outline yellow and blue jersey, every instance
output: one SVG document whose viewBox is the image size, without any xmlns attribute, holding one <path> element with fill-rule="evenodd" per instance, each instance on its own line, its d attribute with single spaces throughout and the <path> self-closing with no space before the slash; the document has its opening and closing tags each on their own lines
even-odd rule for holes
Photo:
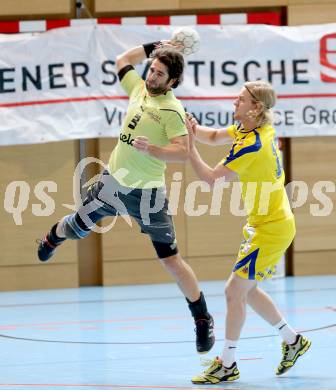
<svg viewBox="0 0 336 390">
<path fill-rule="evenodd" d="M 227 130 L 234 140 L 229 154 L 223 160 L 223 164 L 233 171 L 236 172 L 242 185 L 242 196 L 248 216 L 247 223 L 243 230 L 244 237 L 239 250 L 233 272 L 243 278 L 258 281 L 272 277 L 275 273 L 277 264 L 292 241 L 295 234 L 295 222 L 284 185 L 285 178 L 279 150 L 275 138 L 275 129 L 269 125 L 265 125 L 247 132 L 239 126 L 233 125 Z"/>
<path fill-rule="evenodd" d="M 252 225 L 257 225 L 261 223 L 285 219 L 293 217 L 284 184 L 285 178 L 280 154 L 275 137 L 275 131 L 272 126 L 267 125 L 248 131 L 246 131 L 239 126 L 235 125 L 228 128 L 228 132 L 234 139 L 233 144 L 229 153 L 223 160 L 223 164 L 233 171 L 236 172 L 242 185 L 242 195 L 248 215 L 248 223 Z"/>
</svg>

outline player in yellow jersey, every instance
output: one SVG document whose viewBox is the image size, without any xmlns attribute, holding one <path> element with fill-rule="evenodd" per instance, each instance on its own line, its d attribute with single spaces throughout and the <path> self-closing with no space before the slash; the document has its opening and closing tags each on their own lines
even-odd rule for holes
<svg viewBox="0 0 336 390">
<path fill-rule="evenodd" d="M 158 256 L 166 270 L 173 276 L 185 297 L 196 325 L 196 348 L 199 353 L 208 352 L 214 344 L 213 319 L 209 313 L 203 293 L 199 289 L 197 279 L 192 269 L 181 257 L 177 245 L 172 217 L 168 210 L 168 203 L 166 197 L 164 174 L 167 162 L 187 161 L 189 152 L 188 132 L 185 121 L 185 112 L 181 104 L 175 97 L 172 89 L 177 87 L 182 80 L 184 68 L 184 60 L 177 48 L 169 41 L 162 44 L 158 42 L 135 47 L 118 56 L 116 63 L 119 79 L 124 90 L 129 97 L 129 106 L 121 129 L 118 143 L 111 154 L 107 170 L 103 174 L 100 180 L 89 189 L 86 200 L 76 213 L 66 216 L 54 225 L 39 245 L 38 256 L 41 261 L 47 261 L 54 253 L 57 246 L 67 239 L 80 239 L 86 237 L 96 223 L 106 216 L 126 215 L 131 217 L 139 224 L 141 232 L 149 236 Z M 151 55 L 151 60 L 145 82 L 134 69 L 135 65 L 142 62 Z"/>
<path fill-rule="evenodd" d="M 187 124 L 190 136 L 190 161 L 199 177 L 213 186 L 218 179 L 230 181 L 239 180 L 242 184 L 242 195 L 248 215 L 247 223 L 243 230 L 244 239 L 239 250 L 235 265 L 226 285 L 226 300 L 227 304 L 225 344 L 221 356 L 209 362 L 209 366 L 202 374 L 192 378 L 192 382 L 198 384 L 216 384 L 220 382 L 234 381 L 240 377 L 235 357 L 236 348 L 245 319 L 247 304 L 278 331 L 283 340 L 283 357 L 276 371 L 276 375 L 281 375 L 294 365 L 299 356 L 303 355 L 310 347 L 310 341 L 289 326 L 271 298 L 259 286 L 259 282 L 274 275 L 277 264 L 295 236 L 295 224 L 284 185 L 284 174 L 281 164 L 281 160 L 275 139 L 275 131 L 271 123 L 271 108 L 275 105 L 276 96 L 271 84 L 262 81 L 246 82 L 235 102 L 234 118 L 240 123 L 225 129 L 212 129 L 199 125 L 194 118 L 189 117 Z M 214 168 L 209 167 L 202 159 L 195 145 L 195 139 L 201 142 L 213 145 L 232 143 L 231 152 Z M 248 183 L 253 184 L 255 191 L 248 190 Z"/>
</svg>

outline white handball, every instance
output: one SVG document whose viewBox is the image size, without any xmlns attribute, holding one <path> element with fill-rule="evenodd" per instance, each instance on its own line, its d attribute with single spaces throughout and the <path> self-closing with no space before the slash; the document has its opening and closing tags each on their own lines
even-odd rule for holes
<svg viewBox="0 0 336 390">
<path fill-rule="evenodd" d="M 198 51 L 200 47 L 200 38 L 198 33 L 193 29 L 189 27 L 181 27 L 173 32 L 173 35 L 171 39 L 172 43 L 182 44 L 181 53 L 184 55 L 189 55 L 194 53 Z"/>
</svg>

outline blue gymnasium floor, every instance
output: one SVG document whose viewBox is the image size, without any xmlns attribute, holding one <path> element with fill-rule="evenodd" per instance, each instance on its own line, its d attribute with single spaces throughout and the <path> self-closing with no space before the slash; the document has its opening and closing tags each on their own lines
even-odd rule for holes
<svg viewBox="0 0 336 390">
<path fill-rule="evenodd" d="M 200 356 L 195 353 L 193 326 L 184 300 L 174 284 L 139 286 L 105 287 L 23 292 L 0 293 L 1 320 L 0 325 L 1 354 L 0 371 L 0 390 L 29 389 L 49 390 L 54 389 L 76 390 L 81 389 L 189 389 L 264 390 L 268 389 L 291 390 L 336 390 L 336 276 L 319 277 L 299 277 L 273 280 L 264 283 L 263 288 L 276 300 L 289 322 L 313 341 L 309 352 L 297 362 L 296 366 L 282 377 L 276 377 L 273 372 L 280 359 L 280 339 L 270 327 L 249 310 L 237 354 L 241 380 L 227 384 L 196 386 L 189 381 L 192 376 L 202 371 Z M 221 352 L 224 335 L 224 282 L 205 282 L 200 284 L 208 299 L 208 305 L 215 317 L 217 341 L 212 351 L 206 356 L 213 357 Z"/>
</svg>

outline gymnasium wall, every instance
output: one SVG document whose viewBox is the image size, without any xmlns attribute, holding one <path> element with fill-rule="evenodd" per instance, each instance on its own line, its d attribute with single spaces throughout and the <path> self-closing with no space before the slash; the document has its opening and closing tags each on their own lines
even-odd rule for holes
<svg viewBox="0 0 336 390">
<path fill-rule="evenodd" d="M 315 217 L 311 215 L 311 206 L 317 203 L 312 193 L 312 189 L 315 182 L 324 180 L 336 183 L 335 156 L 335 145 L 336 137 L 319 137 L 315 138 L 291 138 L 291 170 L 292 180 L 301 180 L 307 183 L 310 190 L 306 204 L 294 211 L 297 224 L 297 235 L 294 242 L 293 261 L 293 275 L 311 275 L 336 274 L 336 208 L 334 207 L 332 212 L 329 216 Z M 336 22 L 336 0 L 330 0 L 317 1 L 311 0 L 294 0 L 288 2 L 287 11 L 288 25 L 294 26 L 307 24 L 332 23 Z M 334 205 L 336 200 L 336 193 L 328 193 Z"/>
<path fill-rule="evenodd" d="M 24 146 L 0 147 L 0 188 L 3 205 L 5 190 L 13 180 L 26 182 L 30 189 L 26 210 L 22 214 L 22 226 L 15 225 L 11 214 L 0 208 L 1 243 L 0 266 L 0 290 L 36 289 L 43 288 L 74 287 L 81 285 L 153 283 L 171 281 L 155 257 L 153 249 L 148 239 L 140 233 L 137 226 L 130 227 L 121 219 L 109 233 L 102 235 L 93 234 L 88 238 L 79 242 L 68 242 L 60 248 L 55 259 L 45 265 L 37 261 L 35 238 L 39 237 L 59 218 L 70 211 L 63 204 L 72 204 L 72 174 L 79 157 L 79 140 L 57 143 Z M 295 211 L 298 232 L 292 250 L 292 272 L 296 275 L 306 275 L 336 273 L 336 210 L 328 217 L 311 217 L 310 206 L 317 202 L 310 189 L 317 180 L 336 181 L 334 144 L 336 137 L 320 137 L 315 138 L 297 138 L 288 140 L 286 150 L 289 165 L 287 169 L 291 180 L 301 180 L 308 183 L 310 190 L 307 203 Z M 172 180 L 176 184 L 179 180 L 173 179 L 173 173 L 182 172 L 180 206 L 175 221 L 179 246 L 182 254 L 193 267 L 200 279 L 224 279 L 229 275 L 241 238 L 241 229 L 245 218 L 232 217 L 224 195 L 221 216 L 188 217 L 184 212 L 184 188 L 196 178 L 189 165 L 171 164 L 167 171 L 167 186 L 169 190 Z M 130 2 L 123 0 L 86 0 L 92 17 L 176 14 L 207 13 L 226 13 L 256 11 L 280 11 L 289 25 L 295 25 L 336 22 L 336 0 L 243 0 L 239 2 L 231 0 L 175 0 L 169 1 L 147 0 Z M 0 0 L 0 21 L 76 18 L 75 0 Z M 35 186 L 42 180 L 57 182 L 57 192 L 52 194 L 56 204 L 56 212 L 50 216 L 36 217 L 33 212 L 34 203 L 38 203 L 38 191 Z M 116 139 L 85 140 L 85 154 L 96 156 L 106 161 L 115 143 Z M 222 149 L 202 146 L 200 150 L 205 159 L 211 164 L 218 162 L 226 152 Z M 210 205 L 211 197 L 206 193 L 199 193 L 196 203 Z M 336 193 L 329 194 L 335 205 Z M 89 17 L 83 10 L 80 17 Z M 97 172 L 91 168 L 90 176 Z"/>
</svg>

